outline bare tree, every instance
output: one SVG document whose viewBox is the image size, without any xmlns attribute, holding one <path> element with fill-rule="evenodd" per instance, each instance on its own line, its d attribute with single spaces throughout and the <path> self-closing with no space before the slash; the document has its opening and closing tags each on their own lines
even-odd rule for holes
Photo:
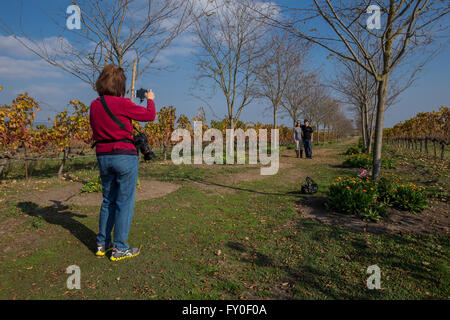
<svg viewBox="0 0 450 320">
<path fill-rule="evenodd" d="M 319 109 L 321 113 L 318 122 L 318 135 L 317 142 L 320 142 L 320 128 L 323 135 L 323 141 L 325 141 L 325 133 L 330 132 L 330 128 L 336 131 L 337 119 L 342 119 L 342 117 L 347 118 L 343 112 L 339 101 L 331 97 L 327 97 L 320 106 Z"/>
<path fill-rule="evenodd" d="M 339 95 L 342 102 L 352 107 L 356 112 L 359 118 L 361 133 L 365 150 L 370 154 L 372 152 L 377 101 L 377 93 L 378 89 L 376 79 L 366 70 L 356 63 L 337 57 L 337 70 L 335 78 L 331 81 L 330 85 Z M 385 111 L 396 102 L 400 94 L 412 85 L 418 72 L 422 69 L 424 64 L 422 63 L 407 69 L 407 75 L 400 74 L 392 75 L 388 91 L 385 107 Z M 370 35 L 363 38 L 360 31 L 355 32 L 362 43 L 368 43 Z M 377 68 L 380 68 L 381 59 L 379 59 Z"/>
<path fill-rule="evenodd" d="M 225 97 L 227 109 L 227 117 L 230 121 L 231 128 L 234 128 L 234 123 L 238 121 L 243 110 L 254 98 L 254 92 L 256 77 L 256 60 L 262 56 L 263 51 L 260 42 L 267 30 L 266 24 L 255 15 L 255 10 L 264 10 L 265 14 L 270 15 L 271 7 L 267 6 L 261 8 L 259 3 L 251 0 L 235 1 L 221 1 L 211 0 L 209 5 L 214 7 L 210 14 L 205 14 L 195 20 L 194 26 L 201 50 L 197 56 L 197 63 L 199 75 L 197 79 L 200 83 L 203 79 L 212 82 L 212 87 L 220 89 Z"/>
<path fill-rule="evenodd" d="M 288 115 L 291 119 L 294 124 L 304 112 L 311 100 L 313 92 L 313 87 L 315 86 L 318 77 L 316 73 L 309 73 L 305 70 L 299 69 L 288 83 L 286 89 L 285 93 L 281 102 L 282 111 L 282 115 Z"/>
<path fill-rule="evenodd" d="M 155 63 L 160 53 L 188 26 L 193 8 L 191 1 L 166 0 L 150 0 L 146 1 L 134 0 L 80 0 L 71 2 L 81 8 L 81 30 L 68 30 L 65 25 L 60 25 L 57 19 L 58 13 L 51 17 L 61 29 L 62 33 L 69 32 L 73 35 L 74 40 L 70 42 L 61 36 L 56 42 L 51 44 L 45 41 L 38 42 L 27 36 L 22 26 L 20 34 L 11 29 L 3 22 L 2 29 L 11 35 L 29 50 L 50 64 L 69 73 L 94 87 L 95 81 L 106 62 L 121 66 L 126 72 L 135 59 L 140 67 L 136 74 L 136 79 Z"/>
<path fill-rule="evenodd" d="M 329 124 L 337 138 L 340 138 L 348 136 L 352 134 L 353 134 L 354 128 L 351 120 L 340 110 L 335 113 L 331 115 L 330 120 L 330 124 Z"/>
<path fill-rule="evenodd" d="M 362 138 L 364 147 L 367 152 L 371 151 L 375 109 L 377 86 L 375 79 L 365 70 L 358 65 L 344 60 L 338 60 L 340 67 L 339 66 L 337 75 L 331 84 L 332 88 L 339 93 L 342 102 L 353 107 L 359 117 Z"/>
<path fill-rule="evenodd" d="M 427 55 L 426 60 L 435 53 L 431 45 L 439 38 L 439 33 L 448 28 L 448 22 L 442 24 L 443 18 L 448 16 L 450 9 L 448 1 L 444 0 L 379 0 L 375 2 L 384 18 L 378 30 L 369 28 L 366 13 L 373 1 L 365 0 L 333 1 L 329 0 L 312 0 L 312 8 L 296 9 L 297 19 L 288 23 L 272 19 L 273 25 L 289 30 L 298 36 L 326 49 L 334 55 L 357 64 L 375 78 L 377 85 L 377 93 L 375 142 L 373 158 L 373 178 L 377 180 L 381 177 L 381 162 L 384 115 L 391 76 L 397 68 L 409 58 Z M 362 43 L 356 34 L 354 30 L 362 30 L 372 36 L 370 43 Z M 316 18 L 330 28 L 316 28 L 312 29 L 305 27 L 305 23 L 317 23 Z M 302 22 L 301 30 L 295 26 Z"/>
<path fill-rule="evenodd" d="M 326 119 L 340 110 L 340 106 L 337 100 L 333 98 L 330 94 L 328 88 L 323 84 L 316 81 L 311 89 L 310 98 L 308 102 L 303 106 L 301 114 L 304 118 L 308 119 L 311 125 L 316 128 L 316 133 L 317 139 L 314 140 L 319 143 L 319 130 L 325 126 Z"/>
<path fill-rule="evenodd" d="M 273 127 L 277 128 L 278 111 L 284 97 L 288 89 L 290 82 L 296 81 L 295 77 L 300 71 L 300 67 L 303 61 L 303 57 L 306 56 L 307 47 L 305 43 L 300 43 L 289 38 L 289 33 L 273 32 L 271 37 L 264 46 L 268 48 L 261 60 L 257 68 L 257 75 L 256 96 L 270 100 L 273 113 Z"/>
</svg>

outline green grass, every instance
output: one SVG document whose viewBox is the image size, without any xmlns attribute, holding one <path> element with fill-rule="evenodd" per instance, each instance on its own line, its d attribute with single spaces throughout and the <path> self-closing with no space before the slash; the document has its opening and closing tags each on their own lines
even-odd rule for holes
<svg viewBox="0 0 450 320">
<path fill-rule="evenodd" d="M 401 170 L 397 172 L 401 178 L 406 179 L 415 183 L 426 187 L 426 191 L 431 198 L 435 198 L 439 200 L 445 199 L 444 200 L 448 201 L 450 197 L 450 168 L 448 160 L 449 155 L 446 153 L 446 160 L 434 159 L 431 154 L 428 158 L 424 155 L 410 150 L 401 149 L 385 144 L 383 152 L 388 155 L 397 163 Z"/>
<path fill-rule="evenodd" d="M 252 170 L 256 169 L 255 167 L 251 168 L 239 166 L 219 165 L 208 166 L 180 165 L 176 165 L 170 162 L 162 165 L 156 165 L 152 163 L 144 165 L 139 172 L 140 177 L 154 179 L 162 181 L 201 181 L 206 178 L 210 178 L 220 174 L 229 174 L 238 173 L 247 170 Z"/>
<path fill-rule="evenodd" d="M 183 187 L 165 197 L 137 202 L 129 240 L 131 245 L 144 247 L 142 253 L 137 259 L 114 263 L 105 258 L 96 258 L 92 252 L 98 223 L 98 208 L 72 206 L 66 210 L 37 207 L 29 203 L 17 203 L 23 213 L 14 218 L 30 220 L 36 227 L 19 230 L 14 236 L 19 238 L 35 232 L 40 240 L 32 244 L 34 251 L 18 256 L 12 252 L 0 253 L 0 299 L 22 298 L 27 299 L 251 299 L 271 298 L 294 299 L 449 299 L 449 237 L 444 235 L 424 236 L 395 236 L 353 232 L 301 218 L 295 209 L 300 183 L 284 183 L 292 169 L 281 169 L 278 175 L 254 181 L 237 183 L 232 191 L 220 195 L 194 187 L 189 181 L 200 181 L 227 173 L 235 174 L 254 169 L 236 166 L 195 167 L 151 164 L 140 169 L 140 177 L 182 182 Z M 294 169 L 306 171 L 319 185 L 319 197 L 324 195 L 330 182 L 336 177 L 354 174 L 354 170 L 346 169 L 312 161 L 299 161 Z M 375 264 L 381 268 L 381 291 L 366 290 L 367 267 Z M 68 290 L 65 286 L 67 277 L 66 268 L 74 264 L 81 268 L 81 290 Z M 340 154 L 348 147 L 349 142 L 325 146 L 335 152 L 334 157 L 342 161 Z"/>
</svg>

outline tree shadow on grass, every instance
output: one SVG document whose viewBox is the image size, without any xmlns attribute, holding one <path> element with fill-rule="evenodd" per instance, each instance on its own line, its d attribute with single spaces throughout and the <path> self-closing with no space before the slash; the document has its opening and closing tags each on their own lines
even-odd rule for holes
<svg viewBox="0 0 450 320">
<path fill-rule="evenodd" d="M 353 299 L 354 295 L 350 292 L 357 292 L 356 285 L 348 284 L 340 273 L 326 272 L 309 263 L 304 263 L 300 261 L 296 268 L 283 264 L 266 254 L 261 253 L 250 246 L 237 242 L 227 242 L 227 247 L 235 251 L 235 255 L 240 257 L 240 261 L 251 264 L 255 266 L 264 268 L 267 267 L 277 269 L 282 271 L 286 274 L 278 282 L 273 284 L 272 298 L 287 300 L 292 299 L 295 295 L 295 291 L 292 287 L 283 287 L 281 283 L 285 281 L 295 285 L 298 288 L 304 288 L 307 292 L 314 291 L 319 292 L 325 296 L 337 299 Z M 325 285 L 330 281 L 337 283 L 348 289 L 346 292 Z"/>
<path fill-rule="evenodd" d="M 304 240 L 305 246 L 322 248 L 330 254 L 323 245 L 325 241 L 340 248 L 334 253 L 334 257 L 324 265 L 317 261 L 322 255 L 307 251 L 294 263 L 287 264 L 280 260 L 275 253 L 262 252 L 251 244 L 244 242 L 231 241 L 226 243 L 227 247 L 233 251 L 232 256 L 244 263 L 248 263 L 257 268 L 274 268 L 283 272 L 284 276 L 274 282 L 272 292 L 273 298 L 286 299 L 291 299 L 298 296 L 300 292 L 315 292 L 324 297 L 338 299 L 374 299 L 383 297 L 383 293 L 370 291 L 364 286 L 368 275 L 364 272 L 369 265 L 377 264 L 388 274 L 392 274 L 393 281 L 401 275 L 408 274 L 413 285 L 424 283 L 430 286 L 441 286 L 446 281 L 440 279 L 435 268 L 423 264 L 421 259 L 415 254 L 415 250 L 406 249 L 412 246 L 420 246 L 420 251 L 428 257 L 434 256 L 439 261 L 446 261 L 445 253 L 436 253 L 433 248 L 423 247 L 412 238 L 405 238 L 401 236 L 382 233 L 382 237 L 366 237 L 365 233 L 348 231 L 336 226 L 321 224 L 308 219 L 298 220 L 294 227 L 298 234 L 310 233 Z M 345 271 L 347 267 L 341 267 L 341 263 L 355 267 L 360 268 L 359 281 L 355 278 L 349 281 Z M 282 282 L 290 283 L 289 286 L 281 286 Z M 292 237 L 297 241 L 303 239 Z M 295 290 L 291 285 L 295 283 Z"/>
<path fill-rule="evenodd" d="M 359 172 L 360 169 L 361 171 L 361 168 L 353 167 L 348 167 L 344 166 L 341 164 L 336 165 L 332 164 L 327 165 L 331 168 L 336 169 L 341 169 L 342 173 L 346 173 L 353 174 L 355 172 Z"/>
<path fill-rule="evenodd" d="M 194 182 L 202 184 L 206 186 L 213 186 L 218 187 L 235 190 L 236 191 L 242 191 L 256 194 L 265 195 L 286 196 L 291 194 L 291 192 L 282 193 L 278 192 L 266 192 L 254 190 L 246 188 L 239 187 L 231 185 L 227 185 L 213 182 L 207 181 L 200 179 L 186 179 L 187 181 Z"/>
<path fill-rule="evenodd" d="M 59 201 L 51 200 L 55 204 L 52 206 L 41 207 L 37 204 L 32 202 L 21 202 L 16 205 L 21 211 L 29 216 L 41 218 L 48 223 L 60 226 L 67 230 L 81 242 L 91 251 L 94 253 L 96 252 L 96 234 L 89 228 L 85 226 L 85 225 L 74 219 L 74 217 L 81 218 L 87 217 L 86 215 L 74 213 L 70 211 L 68 206 L 63 204 Z"/>
<path fill-rule="evenodd" d="M 438 252 L 432 247 L 426 246 L 422 243 L 425 238 L 413 238 L 387 232 L 380 225 L 380 229 L 368 228 L 366 232 L 351 230 L 346 230 L 338 225 L 331 225 L 319 224 L 312 220 L 302 220 L 297 226 L 299 234 L 308 230 L 314 230 L 310 237 L 317 245 L 321 245 L 325 240 L 342 246 L 344 253 L 336 257 L 341 261 L 360 264 L 364 269 L 373 264 L 379 265 L 386 273 L 407 274 L 411 281 L 425 283 L 437 286 L 440 284 L 439 279 L 436 275 L 434 268 L 423 264 L 421 259 L 427 260 L 419 255 L 432 257 L 434 261 L 444 261 L 448 260 L 444 252 Z M 374 297 L 373 293 L 363 292 L 369 297 Z M 368 237 L 369 232 L 376 236 Z"/>
</svg>

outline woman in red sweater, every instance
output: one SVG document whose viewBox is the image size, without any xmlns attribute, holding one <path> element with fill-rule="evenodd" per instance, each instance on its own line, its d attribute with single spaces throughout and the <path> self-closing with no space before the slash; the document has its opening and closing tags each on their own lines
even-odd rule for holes
<svg viewBox="0 0 450 320">
<path fill-rule="evenodd" d="M 96 90 L 100 97 L 92 101 L 90 109 L 90 122 L 93 133 L 93 137 L 96 142 L 96 152 L 102 183 L 103 200 L 100 211 L 99 226 L 99 232 L 97 236 L 97 256 L 104 256 L 107 251 L 113 250 L 110 260 L 115 261 L 137 256 L 140 252 L 138 248 L 130 248 L 127 241 L 134 210 L 136 186 L 138 175 L 138 151 L 132 142 L 132 136 L 133 128 L 131 120 L 145 122 L 154 120 L 156 115 L 153 90 L 146 92 L 147 108 L 135 104 L 129 99 L 124 97 L 126 90 L 126 78 L 122 68 L 112 65 L 106 65 L 96 83 Z M 109 117 L 102 104 L 101 99 L 102 95 L 111 111 L 126 127 L 127 131 L 123 130 Z M 114 227 L 114 240 L 112 241 L 111 234 Z M 109 140 L 103 143 L 102 140 Z"/>
</svg>

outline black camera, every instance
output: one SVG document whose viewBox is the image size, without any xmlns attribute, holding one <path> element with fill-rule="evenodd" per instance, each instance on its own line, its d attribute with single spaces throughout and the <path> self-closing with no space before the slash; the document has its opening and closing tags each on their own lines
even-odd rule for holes
<svg viewBox="0 0 450 320">
<path fill-rule="evenodd" d="M 147 90 L 142 88 L 136 91 L 136 97 L 139 98 L 141 103 L 146 99 L 145 95 L 147 91 Z"/>
<path fill-rule="evenodd" d="M 144 156 L 144 160 L 146 161 L 150 161 L 151 159 L 156 157 L 156 156 L 149 147 L 148 142 L 147 136 L 143 133 L 139 133 L 139 134 L 133 136 L 133 138 L 135 142 L 134 143 L 138 151 L 139 150 Z"/>
</svg>

